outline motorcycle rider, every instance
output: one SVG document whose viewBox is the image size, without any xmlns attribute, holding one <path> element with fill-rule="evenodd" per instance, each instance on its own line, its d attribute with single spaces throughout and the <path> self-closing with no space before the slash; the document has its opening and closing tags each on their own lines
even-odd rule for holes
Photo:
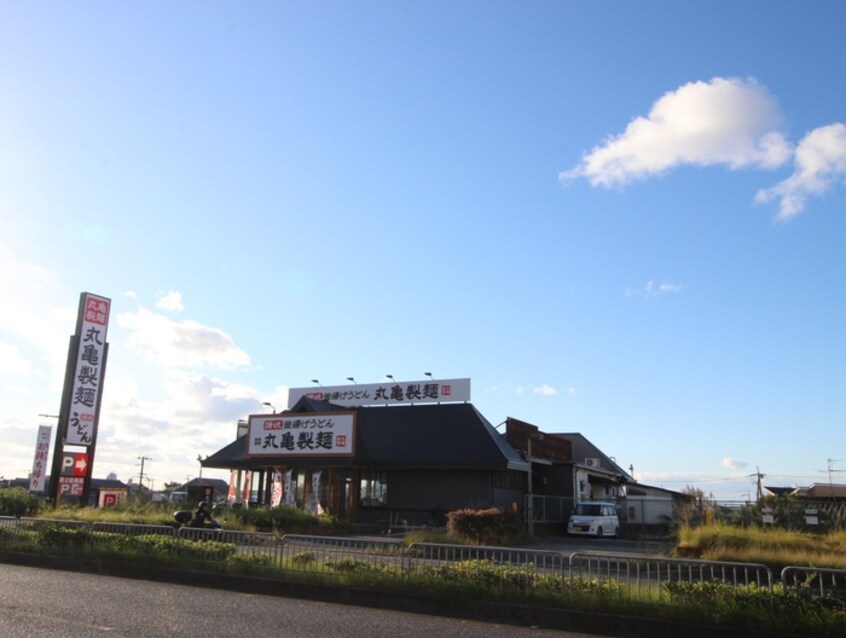
<svg viewBox="0 0 846 638">
<path fill-rule="evenodd" d="M 207 501 L 200 501 L 188 526 L 198 528 L 215 527 L 219 527 L 219 523 L 211 516 L 208 510 L 208 505 Z"/>
</svg>

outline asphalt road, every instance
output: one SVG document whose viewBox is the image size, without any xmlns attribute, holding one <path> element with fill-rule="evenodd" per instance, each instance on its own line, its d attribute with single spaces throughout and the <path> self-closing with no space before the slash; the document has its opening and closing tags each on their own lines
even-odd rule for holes
<svg viewBox="0 0 846 638">
<path fill-rule="evenodd" d="M 0 636 L 7 638 L 85 638 L 102 636 L 120 638 L 214 638 L 271 636 L 289 638 L 370 638 L 406 636 L 441 638 L 523 638 L 534 637 L 599 638 L 594 635 L 518 627 L 277 597 L 245 594 L 218 590 L 70 572 L 0 564 Z"/>
<path fill-rule="evenodd" d="M 591 537 L 575 536 L 550 536 L 540 538 L 537 544 L 530 546 L 534 549 L 556 551 L 570 553 L 579 551 L 590 552 L 608 552 L 651 555 L 668 553 L 675 547 L 672 543 L 653 541 L 640 541 L 610 538 L 595 539 Z"/>
</svg>

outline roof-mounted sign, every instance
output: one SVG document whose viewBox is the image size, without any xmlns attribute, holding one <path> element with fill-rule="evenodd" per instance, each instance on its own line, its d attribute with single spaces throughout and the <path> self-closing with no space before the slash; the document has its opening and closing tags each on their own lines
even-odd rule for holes
<svg viewBox="0 0 846 638">
<path fill-rule="evenodd" d="M 451 402 L 470 402 L 470 378 L 454 379 L 383 383 L 301 388 L 289 388 L 288 409 L 292 408 L 302 397 L 325 401 L 338 405 L 349 407 L 372 405 L 390 405 Z"/>
</svg>

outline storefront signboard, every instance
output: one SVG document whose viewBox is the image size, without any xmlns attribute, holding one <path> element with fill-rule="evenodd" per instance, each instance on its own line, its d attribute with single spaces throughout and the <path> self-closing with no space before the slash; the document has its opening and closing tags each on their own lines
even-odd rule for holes
<svg viewBox="0 0 846 638">
<path fill-rule="evenodd" d="M 470 402 L 470 378 L 453 379 L 400 382 L 300 388 L 289 388 L 288 409 L 292 408 L 302 397 L 306 397 L 348 407 L 371 405 L 391 405 L 451 402 Z"/>
<path fill-rule="evenodd" d="M 333 412 L 331 413 L 309 413 L 262 415 L 253 415 L 249 417 L 248 456 L 301 457 L 352 456 L 355 450 L 355 413 Z"/>
<path fill-rule="evenodd" d="M 105 352 L 110 306 L 110 299 L 83 292 L 78 325 L 79 344 L 75 357 L 75 364 L 72 381 L 70 400 L 70 419 L 66 433 L 65 444 L 71 445 L 90 446 L 95 442 L 97 417 L 105 367 Z"/>
</svg>

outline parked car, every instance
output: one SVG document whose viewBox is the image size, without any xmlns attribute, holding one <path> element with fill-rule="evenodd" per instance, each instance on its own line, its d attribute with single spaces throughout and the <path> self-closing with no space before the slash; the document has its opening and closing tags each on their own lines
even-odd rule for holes
<svg viewBox="0 0 846 638">
<path fill-rule="evenodd" d="M 598 538 L 605 536 L 619 536 L 620 530 L 619 520 L 615 505 L 609 502 L 583 502 L 577 504 L 567 524 L 567 533 L 571 535 L 589 535 Z"/>
</svg>

